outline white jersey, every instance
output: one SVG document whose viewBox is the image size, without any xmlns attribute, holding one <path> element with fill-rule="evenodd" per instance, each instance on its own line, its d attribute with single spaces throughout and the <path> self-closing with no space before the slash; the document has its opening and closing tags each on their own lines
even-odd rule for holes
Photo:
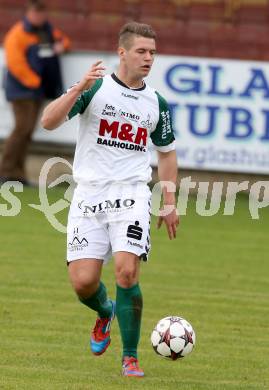
<svg viewBox="0 0 269 390">
<path fill-rule="evenodd" d="M 167 103 L 155 90 L 145 84 L 140 89 L 130 89 L 117 78 L 115 74 L 105 76 L 103 79 L 98 79 L 92 88 L 83 92 L 76 102 L 68 115 L 69 120 L 76 114 L 80 114 L 79 131 L 73 167 L 74 180 L 78 183 L 89 185 L 105 185 L 110 183 L 125 182 L 130 184 L 140 182 L 148 183 L 151 179 L 151 175 L 149 143 L 150 139 L 157 150 L 163 152 L 167 152 L 175 149 L 175 144 L 170 115 Z"/>
</svg>

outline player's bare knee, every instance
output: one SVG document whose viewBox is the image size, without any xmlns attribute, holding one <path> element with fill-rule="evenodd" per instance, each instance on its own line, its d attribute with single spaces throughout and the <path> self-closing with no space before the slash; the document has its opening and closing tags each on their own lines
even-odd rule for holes
<svg viewBox="0 0 269 390">
<path fill-rule="evenodd" d="M 118 267 L 116 270 L 116 281 L 119 286 L 126 288 L 132 287 L 133 285 L 137 283 L 137 270 L 135 266 L 131 267 Z"/>
<path fill-rule="evenodd" d="M 69 273 L 70 277 L 71 283 L 77 295 L 83 298 L 87 298 L 88 297 L 94 293 L 98 287 L 100 281 L 90 275 L 88 275 L 84 273 L 74 273 L 76 274 Z"/>
<path fill-rule="evenodd" d="M 87 298 L 94 294 L 98 287 L 99 283 L 98 281 L 93 281 L 95 282 L 84 280 L 86 281 L 80 281 L 82 280 L 78 281 L 74 282 L 76 283 L 72 283 L 74 289 L 77 295 L 81 298 Z"/>
</svg>

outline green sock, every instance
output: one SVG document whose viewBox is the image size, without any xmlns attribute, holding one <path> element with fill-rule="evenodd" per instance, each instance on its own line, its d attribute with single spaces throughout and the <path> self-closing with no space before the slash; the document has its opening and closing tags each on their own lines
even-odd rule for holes
<svg viewBox="0 0 269 390">
<path fill-rule="evenodd" d="M 116 309 L 116 313 L 119 325 L 123 346 L 123 356 L 132 356 L 137 358 L 137 348 L 140 336 L 140 330 L 142 310 L 143 305 L 142 294 L 138 283 L 130 288 L 123 288 L 117 285 Z"/>
<path fill-rule="evenodd" d="M 109 318 L 112 312 L 112 305 L 111 300 L 108 299 L 105 285 L 100 281 L 100 282 L 99 286 L 97 290 L 93 295 L 88 298 L 83 298 L 79 297 L 80 302 L 98 313 L 99 317 L 104 318 Z"/>
</svg>

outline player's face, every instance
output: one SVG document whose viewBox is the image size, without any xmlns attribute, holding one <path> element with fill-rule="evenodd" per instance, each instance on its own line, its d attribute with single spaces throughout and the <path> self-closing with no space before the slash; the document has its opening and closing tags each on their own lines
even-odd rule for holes
<svg viewBox="0 0 269 390">
<path fill-rule="evenodd" d="M 156 47 L 155 40 L 151 38 L 148 38 L 137 36 L 132 39 L 131 47 L 127 50 L 124 50 L 123 56 L 122 58 L 128 68 L 128 72 L 132 73 L 136 78 L 142 78 L 146 77 L 149 73 L 154 60 L 154 56 L 156 52 Z"/>
</svg>

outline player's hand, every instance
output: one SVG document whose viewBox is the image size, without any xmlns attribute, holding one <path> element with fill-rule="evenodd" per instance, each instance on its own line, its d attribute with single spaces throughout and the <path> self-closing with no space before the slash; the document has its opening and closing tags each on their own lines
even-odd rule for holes
<svg viewBox="0 0 269 390">
<path fill-rule="evenodd" d="M 104 72 L 102 72 L 106 69 L 102 64 L 101 66 L 102 61 L 100 60 L 95 63 L 92 66 L 82 79 L 74 88 L 80 92 L 81 93 L 86 90 L 91 88 L 94 84 L 97 79 L 105 77 L 104 76 Z"/>
<path fill-rule="evenodd" d="M 177 215 L 177 211 L 175 207 L 168 205 L 166 206 L 169 207 L 174 207 L 171 211 L 167 213 L 168 212 L 164 209 L 160 210 L 160 215 L 157 222 L 157 228 L 159 229 L 164 221 L 165 224 L 167 229 L 168 235 L 170 240 L 176 238 L 176 231 L 179 224 L 179 216 Z"/>
</svg>

